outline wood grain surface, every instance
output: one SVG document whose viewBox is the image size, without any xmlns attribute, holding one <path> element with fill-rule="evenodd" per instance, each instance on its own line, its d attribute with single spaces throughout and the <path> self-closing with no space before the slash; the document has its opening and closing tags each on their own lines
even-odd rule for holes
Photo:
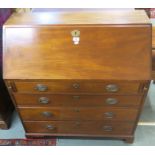
<svg viewBox="0 0 155 155">
<path fill-rule="evenodd" d="M 106 95 L 94 95 L 76 94 L 60 94 L 28 94 L 14 93 L 14 97 L 18 106 L 32 106 L 53 107 L 57 106 L 70 107 L 76 107 L 74 106 L 80 107 L 78 106 L 88 107 L 92 106 L 93 107 L 99 107 L 97 106 L 103 107 L 107 106 L 112 107 L 131 107 L 129 106 L 138 107 L 141 103 L 141 101 L 142 95 L 116 95 L 112 94 Z M 41 98 L 46 98 L 47 101 L 48 99 L 48 103 L 42 103 L 40 102 Z M 111 104 L 108 102 L 111 99 L 117 100 L 115 104 Z"/>
<path fill-rule="evenodd" d="M 151 78 L 151 38 L 150 40 L 151 32 L 151 25 L 106 25 L 98 26 L 94 25 L 88 26 L 59 26 L 35 28 L 36 27 L 22 28 L 8 28 L 4 29 L 4 33 L 3 70 L 3 75 L 4 79 L 85 79 L 126 80 L 147 80 Z M 74 45 L 72 40 L 71 31 L 76 29 L 80 31 L 80 42 L 78 45 Z"/>
<path fill-rule="evenodd" d="M 106 120 L 113 121 L 111 120 L 124 121 L 134 121 L 136 118 L 138 114 L 138 108 L 124 108 L 106 107 L 64 107 L 41 107 L 20 107 L 18 109 L 21 116 L 24 121 L 38 121 L 57 120 L 57 121 L 64 120 L 90 120 L 94 121 L 99 120 Z M 46 112 L 50 113 L 50 116 L 47 116 L 43 114 Z M 110 113 L 108 112 L 113 113 L 112 116 L 110 116 L 106 113 Z"/>
<path fill-rule="evenodd" d="M 135 94 L 143 92 L 143 88 L 141 87 L 144 81 L 143 82 L 137 81 L 116 81 L 96 80 L 46 80 L 48 81 L 44 80 L 16 80 L 11 82 L 13 91 L 15 92 L 24 93 L 39 93 L 43 94 L 50 93 L 56 94 L 77 93 L 85 93 L 89 94 L 98 93 L 102 94 L 105 93 L 120 93 L 124 94 L 126 93 L 131 94 Z M 106 89 L 108 85 L 112 85 L 111 84 L 116 86 L 119 89 L 115 92 L 111 92 Z M 38 84 L 47 87 L 47 90 L 43 91 L 38 91 L 40 90 L 36 89 Z M 74 86 L 78 85 L 77 86 L 77 87 Z"/>
<path fill-rule="evenodd" d="M 152 71 L 152 40 L 152 31 L 150 22 L 144 11 L 87 12 L 84 11 L 80 12 L 39 13 L 33 14 L 13 14 L 11 18 L 5 23 L 3 30 L 3 76 L 7 87 L 25 128 L 27 136 L 49 136 L 53 135 L 62 136 L 83 136 L 112 137 L 124 139 L 128 142 L 133 142 L 134 134 L 140 114 L 148 89 Z M 114 105 L 107 105 L 107 98 L 117 99 L 118 103 Z M 78 30 L 78 38 L 72 37 L 72 30 Z M 74 39 L 79 39 L 79 44 L 74 44 Z M 43 102 L 48 104 L 42 106 Z"/>
<path fill-rule="evenodd" d="M 35 25 L 33 26 L 40 25 L 46 25 L 71 24 L 134 24 L 146 24 L 150 23 L 150 21 L 145 12 L 146 11 L 140 10 L 123 10 L 111 11 L 113 10 L 107 11 L 109 10 L 105 11 L 86 11 L 82 10 L 84 11 L 75 11 L 77 12 L 69 11 L 59 12 L 37 13 L 13 14 L 11 18 L 5 23 L 5 26 L 12 27 L 20 27 L 20 25 L 26 26 L 31 25 Z"/>
<path fill-rule="evenodd" d="M 124 135 L 128 135 L 132 134 L 133 125 L 135 125 L 131 122 L 115 122 L 97 121 L 93 122 L 93 121 L 55 121 L 27 121 L 25 122 L 24 122 L 26 129 L 27 132 L 30 133 L 44 133 L 45 136 L 47 132 L 48 133 L 51 133 L 51 135 L 55 133 L 59 135 L 64 134 L 75 134 L 75 136 L 78 134 L 82 136 L 83 134 L 87 135 L 89 134 L 90 136 L 94 134 L 97 136 L 98 135 L 103 135 L 101 136 L 108 135 Z M 112 127 L 112 131 L 105 131 L 103 127 L 108 126 Z M 46 127 L 48 126 L 51 125 L 55 127 L 53 128 L 55 129 L 51 130 Z"/>
</svg>

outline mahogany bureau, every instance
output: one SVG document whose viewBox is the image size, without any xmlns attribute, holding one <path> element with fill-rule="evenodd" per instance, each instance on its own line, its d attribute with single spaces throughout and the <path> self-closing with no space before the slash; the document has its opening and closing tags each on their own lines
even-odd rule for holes
<svg viewBox="0 0 155 155">
<path fill-rule="evenodd" d="M 134 137 L 134 132 L 136 128 L 141 110 L 147 93 L 151 77 L 151 25 L 147 16 L 144 11 L 140 10 L 134 11 L 104 11 L 90 12 L 86 11 L 76 12 L 67 12 L 20 14 L 13 14 L 5 24 L 3 28 L 4 49 L 3 52 L 3 77 L 11 97 L 19 114 L 26 132 L 26 136 L 31 136 L 35 137 L 44 136 L 70 136 L 103 137 L 123 139 L 127 142 L 132 142 Z"/>
</svg>

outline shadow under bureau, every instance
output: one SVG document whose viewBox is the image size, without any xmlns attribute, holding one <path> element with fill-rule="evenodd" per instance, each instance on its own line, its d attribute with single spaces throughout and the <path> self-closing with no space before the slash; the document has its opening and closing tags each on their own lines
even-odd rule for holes
<svg viewBox="0 0 155 155">
<path fill-rule="evenodd" d="M 139 117 L 148 89 L 151 77 L 151 25 L 144 11 L 104 11 L 92 12 L 85 11 L 77 12 L 57 12 L 43 13 L 21 14 L 13 14 L 5 24 L 3 28 L 4 47 L 3 56 L 3 77 L 12 99 L 19 114 L 26 132 L 26 136 L 40 137 L 41 136 L 70 136 L 103 137 L 123 139 L 127 142 L 132 142 Z"/>
</svg>

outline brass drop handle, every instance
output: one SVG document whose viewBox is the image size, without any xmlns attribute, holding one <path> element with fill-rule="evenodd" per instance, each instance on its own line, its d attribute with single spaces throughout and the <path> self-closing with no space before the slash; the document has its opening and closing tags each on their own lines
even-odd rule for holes
<svg viewBox="0 0 155 155">
<path fill-rule="evenodd" d="M 49 99 L 46 97 L 40 97 L 39 99 L 39 103 L 44 104 L 48 104 L 49 103 Z"/>
<path fill-rule="evenodd" d="M 75 83 L 71 86 L 74 86 L 72 87 L 76 89 L 80 88 L 80 84 L 76 83 Z"/>
<path fill-rule="evenodd" d="M 113 130 L 112 126 L 103 126 L 103 130 L 109 132 Z"/>
<path fill-rule="evenodd" d="M 113 118 L 114 117 L 114 113 L 112 112 L 105 112 L 104 115 L 106 118 Z"/>
<path fill-rule="evenodd" d="M 42 112 L 42 115 L 46 117 L 50 117 L 53 116 L 53 113 L 49 112 Z"/>
<path fill-rule="evenodd" d="M 54 130 L 55 128 L 55 126 L 51 125 L 46 125 L 46 128 L 49 130 Z"/>
<path fill-rule="evenodd" d="M 116 92 L 119 90 L 119 87 L 115 84 L 110 84 L 106 86 L 106 90 L 109 92 L 113 92 L 111 93 Z"/>
<path fill-rule="evenodd" d="M 110 105 L 114 105 L 118 103 L 118 100 L 115 98 L 107 98 L 106 100 L 106 104 Z"/>
<path fill-rule="evenodd" d="M 43 92 L 48 90 L 48 87 L 45 85 L 41 84 L 37 84 L 35 88 L 35 90 L 37 90 Z"/>
</svg>

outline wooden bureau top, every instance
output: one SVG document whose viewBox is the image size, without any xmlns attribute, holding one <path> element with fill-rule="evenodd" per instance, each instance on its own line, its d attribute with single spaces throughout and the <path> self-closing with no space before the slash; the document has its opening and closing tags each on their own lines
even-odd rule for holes
<svg viewBox="0 0 155 155">
<path fill-rule="evenodd" d="M 12 15 L 5 24 L 3 30 L 3 78 L 6 79 L 80 79 L 125 80 L 146 80 L 151 79 L 151 26 L 145 13 L 141 11 L 107 12 L 85 12 L 51 13 L 41 13 L 17 15 L 17 14 Z M 79 44 L 75 45 L 73 42 L 72 31 L 77 30 L 80 32 L 80 39 Z"/>
<path fill-rule="evenodd" d="M 35 13 L 15 14 L 12 15 L 5 24 L 4 26 L 6 27 L 15 26 L 20 27 L 21 25 L 23 26 L 27 26 L 34 25 L 32 26 L 39 25 L 47 25 L 72 24 L 143 24 L 141 23 L 146 24 L 150 23 L 149 19 L 146 14 L 145 11 L 141 10 L 137 10 L 131 11 L 128 10 L 124 11 L 83 11 L 77 12 L 79 11 L 71 12 L 72 11 L 65 12 L 61 12 Z"/>
</svg>

